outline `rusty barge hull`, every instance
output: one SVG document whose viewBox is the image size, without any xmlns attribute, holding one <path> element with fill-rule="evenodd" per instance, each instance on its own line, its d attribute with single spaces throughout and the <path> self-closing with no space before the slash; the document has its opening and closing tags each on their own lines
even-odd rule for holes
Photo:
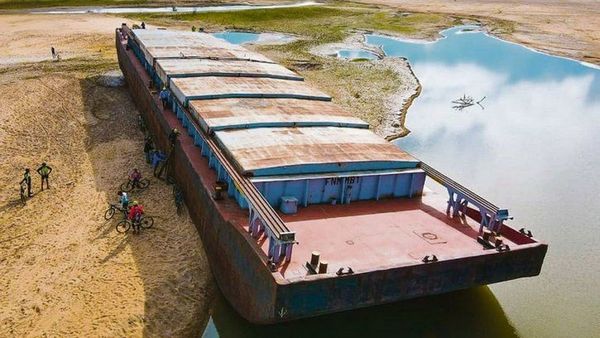
<svg viewBox="0 0 600 338">
<path fill-rule="evenodd" d="M 203 145 L 219 146 L 207 133 L 202 133 L 202 126 L 187 109 L 174 112 L 171 108 L 163 109 L 156 92 L 149 89 L 148 84 L 152 78 L 147 68 L 133 50 L 127 47 L 126 26 L 116 32 L 116 46 L 119 63 L 134 101 L 160 149 L 169 149 L 168 133 L 174 128 L 187 131 L 182 134 L 170 157 L 171 169 L 183 191 L 186 205 L 202 239 L 212 272 L 224 296 L 241 316 L 253 323 L 270 324 L 459 290 L 539 274 L 548 246 L 503 225 L 502 234 L 512 249 L 504 251 L 483 250 L 477 242 L 477 233 L 459 221 L 447 218 L 444 202 L 434 198 L 423 197 L 416 200 L 358 201 L 345 207 L 332 205 L 308 205 L 300 216 L 279 214 L 289 230 L 301 236 L 293 258 L 277 265 L 276 271 L 271 270 L 272 250 L 266 240 L 253 236 L 253 229 L 248 224 L 248 210 L 241 207 L 236 196 L 217 201 L 212 196 L 215 185 L 221 174 L 198 147 L 198 137 L 205 137 Z M 348 232 L 339 234 L 335 231 L 326 234 L 328 241 L 343 241 L 349 246 L 321 246 L 322 255 L 332 263 L 352 264 L 356 271 L 352 274 L 309 274 L 304 267 L 312 246 L 302 242 L 311 238 L 318 243 L 319 237 L 308 230 L 312 225 L 334 230 L 331 220 L 347 220 Z M 380 234 L 374 246 L 365 244 L 361 216 L 376 224 L 372 230 Z M 447 257 L 438 253 L 439 261 L 425 263 L 420 260 L 436 244 L 447 244 Z M 395 240 L 388 240 L 388 234 L 401 226 L 407 220 L 417 220 L 411 231 L 398 232 Z M 465 213 L 474 223 L 490 221 L 477 210 L 468 207 Z M 446 241 L 433 242 L 407 234 L 433 232 Z M 253 184 L 259 187 L 272 178 L 267 176 L 255 180 Z M 216 156 L 225 160 L 227 155 L 217 151 Z M 405 169 L 397 168 L 398 172 L 406 174 Z M 318 218 L 327 212 L 328 219 Z M 407 246 L 415 250 L 403 250 Z M 229 170 L 240 170 L 232 166 Z"/>
</svg>

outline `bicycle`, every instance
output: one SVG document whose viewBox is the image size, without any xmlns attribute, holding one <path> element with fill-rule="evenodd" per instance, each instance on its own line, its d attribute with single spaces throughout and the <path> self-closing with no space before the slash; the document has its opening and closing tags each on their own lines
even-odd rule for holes
<svg viewBox="0 0 600 338">
<path fill-rule="evenodd" d="M 182 191 L 181 191 L 177 185 L 178 184 L 174 184 L 173 187 L 173 193 L 175 204 L 177 210 L 177 214 L 181 216 L 182 210 L 183 212 L 184 199 Z"/>
<path fill-rule="evenodd" d="M 121 213 L 123 213 L 124 217 L 126 217 L 127 211 L 119 206 L 118 204 L 113 204 L 109 203 L 109 208 L 105 211 L 104 216 L 105 219 L 108 220 L 112 219 L 115 213 L 118 211 Z"/>
<path fill-rule="evenodd" d="M 150 181 L 147 179 L 143 178 L 139 180 L 135 186 L 132 180 L 128 180 L 128 181 L 123 183 L 120 187 L 121 191 L 128 192 L 132 191 L 136 188 L 140 190 L 145 190 L 150 185 Z"/>
<path fill-rule="evenodd" d="M 121 233 L 125 233 L 129 231 L 129 229 L 135 226 L 139 228 L 150 229 L 153 225 L 154 221 L 152 216 L 142 216 L 137 220 L 132 221 L 128 219 L 121 220 L 118 224 L 117 222 L 116 228 L 117 232 Z"/>
</svg>

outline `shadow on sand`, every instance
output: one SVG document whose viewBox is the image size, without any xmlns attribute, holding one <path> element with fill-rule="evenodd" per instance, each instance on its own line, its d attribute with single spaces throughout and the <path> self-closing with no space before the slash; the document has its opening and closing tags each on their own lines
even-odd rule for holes
<svg viewBox="0 0 600 338">
<path fill-rule="evenodd" d="M 137 322 L 129 325 L 142 325 L 144 336 L 189 336 L 204 329 L 208 320 L 208 307 L 213 283 L 200 240 L 192 237 L 199 237 L 194 227 L 190 225 L 188 216 L 176 216 L 174 206 L 169 203 L 172 197 L 165 183 L 152 177 L 150 167 L 146 164 L 142 150 L 145 137 L 137 125 L 138 114 L 126 86 L 114 87 L 103 86 L 96 78 L 87 78 L 80 81 L 88 128 L 88 151 L 93 168 L 96 190 L 105 194 L 108 200 L 116 202 L 119 185 L 127 176 L 127 172 L 137 166 L 151 182 L 150 188 L 142 192 L 133 192 L 130 196 L 143 202 L 147 213 L 156 218 L 154 227 L 135 235 L 130 231 L 125 234 L 116 234 L 115 225 L 122 216 L 117 213 L 111 221 L 102 220 L 93 241 L 108 241 L 112 247 L 100 260 L 100 264 L 114 264 L 126 250 L 130 250 L 134 257 L 136 270 L 142 280 L 144 309 Z M 189 257 L 199 258 L 194 260 Z"/>
</svg>

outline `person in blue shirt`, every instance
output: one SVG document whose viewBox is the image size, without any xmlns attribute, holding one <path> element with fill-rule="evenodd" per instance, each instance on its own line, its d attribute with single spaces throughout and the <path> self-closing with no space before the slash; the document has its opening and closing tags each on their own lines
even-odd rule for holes
<svg viewBox="0 0 600 338">
<path fill-rule="evenodd" d="M 167 105 L 168 105 L 169 93 L 166 88 L 166 87 L 163 86 L 163 88 L 159 94 L 160 99 L 162 102 L 163 110 L 166 109 Z"/>
</svg>

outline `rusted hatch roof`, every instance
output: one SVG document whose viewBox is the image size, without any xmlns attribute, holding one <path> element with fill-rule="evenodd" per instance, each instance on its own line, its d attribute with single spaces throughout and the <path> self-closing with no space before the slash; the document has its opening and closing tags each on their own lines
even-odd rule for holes
<svg viewBox="0 0 600 338">
<path fill-rule="evenodd" d="M 159 59 L 156 63 L 156 70 L 158 75 L 164 83 L 168 83 L 168 78 L 185 77 L 220 76 L 238 76 L 255 77 L 278 78 L 292 80 L 303 81 L 302 77 L 290 70 L 278 64 L 240 60 L 222 60 L 200 59 Z"/>
<path fill-rule="evenodd" d="M 201 125 L 204 131 L 242 128 L 299 126 L 340 126 L 362 128 L 369 128 L 367 123 L 351 114 L 332 102 L 294 99 L 234 98 L 229 99 L 201 100 L 192 100 L 189 104 L 190 110 L 199 116 Z"/>
<path fill-rule="evenodd" d="M 298 128 L 291 128 L 265 128 L 237 129 L 218 131 L 215 134 L 219 143 L 243 174 L 254 176 L 356 171 L 413 168 L 420 162 L 408 154 L 367 129 L 334 127 L 306 127 Z"/>
<path fill-rule="evenodd" d="M 170 87 L 175 96 L 183 103 L 187 105 L 189 100 L 199 100 L 225 98 L 290 98 L 331 101 L 331 97 L 324 93 L 306 84 L 302 81 L 295 81 L 279 79 L 265 78 L 233 77 L 198 77 L 196 78 L 175 78 L 170 80 Z"/>
<path fill-rule="evenodd" d="M 164 58 L 199 57 L 206 58 L 245 59 L 273 63 L 270 59 L 258 53 L 252 52 L 239 45 L 235 45 L 206 33 L 162 30 L 136 29 L 133 33 L 146 59 L 149 64 L 154 64 L 154 59 Z"/>
</svg>

